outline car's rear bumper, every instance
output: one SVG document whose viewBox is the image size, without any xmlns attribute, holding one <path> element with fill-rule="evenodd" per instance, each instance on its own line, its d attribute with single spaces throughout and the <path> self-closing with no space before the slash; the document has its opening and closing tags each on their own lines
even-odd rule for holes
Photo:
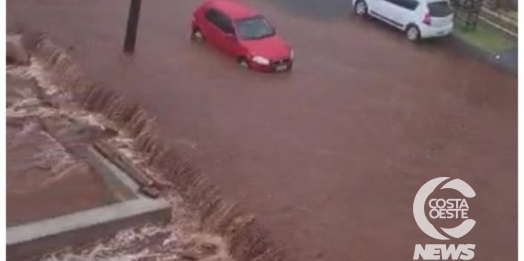
<svg viewBox="0 0 524 261">
<path fill-rule="evenodd" d="M 450 23 L 449 25 L 441 27 L 427 26 L 426 25 L 422 26 L 421 30 L 420 31 L 421 38 L 428 38 L 441 37 L 446 36 L 452 33 L 453 29 L 453 23 Z"/>
</svg>

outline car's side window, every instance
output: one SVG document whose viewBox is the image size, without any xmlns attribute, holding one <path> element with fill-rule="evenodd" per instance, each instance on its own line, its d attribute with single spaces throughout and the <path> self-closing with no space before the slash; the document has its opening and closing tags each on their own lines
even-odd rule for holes
<svg viewBox="0 0 524 261">
<path fill-rule="evenodd" d="M 396 0 L 383 0 L 386 2 L 392 3 L 393 4 L 398 5 Z"/>
<path fill-rule="evenodd" d="M 228 16 L 217 10 L 213 8 L 211 8 L 206 11 L 205 16 L 207 20 L 208 20 L 216 26 L 222 31 L 226 33 L 234 33 L 234 29 L 231 20 Z"/>
<path fill-rule="evenodd" d="M 386 1 L 396 5 L 403 8 L 410 10 L 415 10 L 419 4 L 418 1 L 414 0 L 384 0 Z"/>
<path fill-rule="evenodd" d="M 402 0 L 383 0 L 390 3 L 401 7 L 401 4 L 399 2 Z"/>
<path fill-rule="evenodd" d="M 227 33 L 234 34 L 234 30 L 231 19 L 226 15 L 220 12 L 219 11 L 218 26 L 223 32 Z"/>
<path fill-rule="evenodd" d="M 415 10 L 418 6 L 418 1 L 414 0 L 386 0 L 396 5 L 409 10 Z"/>
<path fill-rule="evenodd" d="M 408 9 L 413 11 L 414 10 L 418 7 L 419 4 L 418 1 L 414 0 L 399 0 L 402 2 L 402 6 Z"/>
<path fill-rule="evenodd" d="M 218 22 L 218 16 L 219 14 L 217 10 L 213 8 L 209 8 L 205 13 L 205 15 L 204 15 L 206 19 L 207 20 L 214 24 L 218 26 L 217 20 Z"/>
</svg>

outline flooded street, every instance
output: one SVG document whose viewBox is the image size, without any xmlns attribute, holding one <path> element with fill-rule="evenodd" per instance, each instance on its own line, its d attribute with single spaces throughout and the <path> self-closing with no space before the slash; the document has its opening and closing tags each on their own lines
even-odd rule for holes
<svg viewBox="0 0 524 261">
<path fill-rule="evenodd" d="M 462 179 L 474 188 L 478 195 L 471 199 L 469 216 L 477 221 L 477 226 L 467 235 L 453 243 L 476 243 L 475 260 L 516 260 L 517 254 L 517 78 L 457 49 L 449 39 L 413 46 L 402 34 L 378 23 L 353 17 L 345 1 L 247 0 L 277 26 L 277 32 L 294 47 L 296 60 L 292 74 L 266 74 L 241 71 L 234 61 L 205 44 L 189 42 L 190 14 L 200 1 L 182 0 L 143 1 L 135 57 L 124 57 L 121 52 L 129 1 L 7 0 L 7 30 L 46 31 L 63 46 L 72 46 L 74 55 L 85 72 L 106 87 L 115 89 L 128 98 L 138 102 L 157 120 L 161 134 L 169 139 L 183 157 L 187 157 L 222 190 L 225 197 L 239 203 L 253 213 L 271 232 L 274 239 L 285 244 L 289 260 L 411 260 L 415 244 L 439 244 L 419 230 L 413 218 L 413 199 L 419 188 L 428 180 L 442 176 Z"/>
</svg>

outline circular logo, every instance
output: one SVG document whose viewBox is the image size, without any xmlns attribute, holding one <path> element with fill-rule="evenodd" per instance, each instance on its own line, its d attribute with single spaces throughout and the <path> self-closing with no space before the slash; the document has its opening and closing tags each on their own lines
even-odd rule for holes
<svg viewBox="0 0 524 261">
<path fill-rule="evenodd" d="M 476 224 L 475 220 L 467 219 L 467 211 L 469 208 L 465 199 L 450 199 L 446 200 L 442 199 L 430 199 L 430 205 L 431 209 L 430 214 L 430 218 L 456 218 L 461 217 L 465 220 L 458 226 L 451 228 L 441 228 L 444 233 L 454 238 L 459 238 L 467 234 Z M 449 237 L 442 234 L 430 223 L 426 216 L 424 209 L 427 199 L 432 192 L 443 182 L 450 178 L 448 177 L 439 177 L 429 181 L 422 186 L 417 193 L 413 205 L 413 212 L 416 223 L 423 232 L 434 239 L 443 240 L 449 240 Z M 465 182 L 459 179 L 453 179 L 444 184 L 440 189 L 453 189 L 459 192 L 466 198 L 471 198 L 476 195 L 473 189 Z"/>
</svg>

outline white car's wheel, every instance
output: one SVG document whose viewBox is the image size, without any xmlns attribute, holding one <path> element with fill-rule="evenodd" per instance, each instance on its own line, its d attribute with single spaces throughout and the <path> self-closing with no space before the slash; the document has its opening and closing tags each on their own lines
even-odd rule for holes
<svg viewBox="0 0 524 261">
<path fill-rule="evenodd" d="M 365 16 L 367 13 L 367 5 L 365 1 L 363 0 L 359 0 L 355 5 L 355 13 L 360 16 Z"/>
<path fill-rule="evenodd" d="M 413 25 L 409 25 L 406 31 L 406 36 L 408 39 L 409 40 L 414 42 L 419 40 L 420 36 L 420 31 L 417 26 Z"/>
</svg>

